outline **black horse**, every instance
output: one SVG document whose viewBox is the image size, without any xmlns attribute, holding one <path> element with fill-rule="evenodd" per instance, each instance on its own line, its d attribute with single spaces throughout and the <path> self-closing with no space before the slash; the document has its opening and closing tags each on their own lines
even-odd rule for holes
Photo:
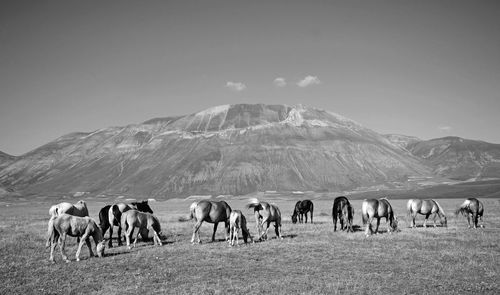
<svg viewBox="0 0 500 295">
<path fill-rule="evenodd" d="M 302 201 L 298 201 L 295 206 L 294 211 L 291 218 L 293 223 L 297 223 L 297 219 L 298 219 L 299 223 L 303 223 L 304 214 L 305 216 L 305 223 L 307 223 L 307 213 L 310 212 L 311 222 L 312 224 L 313 222 L 313 214 L 314 206 L 311 200 L 304 200 Z"/>
<path fill-rule="evenodd" d="M 100 210 L 99 213 L 100 226 L 102 230 L 103 236 L 109 228 L 110 231 L 108 245 L 111 249 L 112 245 L 113 226 L 118 226 L 118 245 L 122 245 L 121 236 L 121 214 L 131 209 L 134 209 L 142 212 L 153 213 L 153 212 L 147 201 L 133 202 L 129 204 L 122 203 L 118 203 L 113 205 L 107 205 Z"/>
<path fill-rule="evenodd" d="M 480 219 L 482 223 L 483 222 L 483 217 L 484 209 L 483 205 L 478 199 L 474 198 L 469 198 L 464 201 L 464 203 L 455 211 L 455 215 L 461 214 L 467 217 L 468 223 L 468 227 L 471 228 L 471 218 L 472 216 L 473 227 L 476 228 L 478 227 L 478 219 Z M 480 224 L 482 225 L 479 227 L 484 227 L 484 224 Z"/>
<path fill-rule="evenodd" d="M 347 232 L 353 232 L 353 223 L 354 209 L 347 198 L 344 196 L 340 196 L 336 198 L 335 197 L 332 209 L 332 215 L 334 227 L 334 231 L 338 230 L 337 229 L 337 220 L 339 220 L 340 226 L 340 230 L 347 230 Z"/>
</svg>

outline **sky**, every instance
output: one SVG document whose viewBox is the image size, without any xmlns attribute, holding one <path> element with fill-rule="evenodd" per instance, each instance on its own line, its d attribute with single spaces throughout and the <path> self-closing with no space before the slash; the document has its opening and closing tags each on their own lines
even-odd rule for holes
<svg viewBox="0 0 500 295">
<path fill-rule="evenodd" d="M 0 0 L 0 151 L 13 155 L 22 155 L 67 133 L 92 131 L 103 128 L 140 123 L 153 118 L 191 114 L 213 106 L 238 103 L 301 104 L 338 113 L 380 133 L 396 133 L 428 139 L 452 135 L 500 144 L 500 1 L 425 0 L 421 1 L 352 0 L 346 1 L 238 1 L 180 1 L 84 1 Z"/>
</svg>

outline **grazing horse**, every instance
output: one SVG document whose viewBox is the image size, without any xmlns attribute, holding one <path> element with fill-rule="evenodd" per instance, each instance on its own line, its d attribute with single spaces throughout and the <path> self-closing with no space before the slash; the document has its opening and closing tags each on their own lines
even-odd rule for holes
<svg viewBox="0 0 500 295">
<path fill-rule="evenodd" d="M 394 217 L 394 212 L 389 202 L 386 198 L 382 198 L 378 200 L 376 199 L 365 199 L 362 204 L 362 216 L 363 224 L 367 224 L 365 235 L 369 236 L 368 235 L 373 233 L 378 233 L 378 228 L 380 224 L 380 219 L 386 217 L 386 224 L 389 223 L 388 232 L 395 231 L 397 230 L 397 218 Z M 375 231 L 373 231 L 371 223 L 374 218 L 377 219 Z"/>
<path fill-rule="evenodd" d="M 142 212 L 132 209 L 122 213 L 121 220 L 121 227 L 126 231 L 125 235 L 127 246 L 130 250 L 132 248 L 130 245 L 130 239 L 134 229 L 136 227 L 138 228 L 133 245 L 135 248 L 138 237 L 140 232 L 143 238 L 148 236 L 148 231 L 153 231 L 153 241 L 154 245 L 163 245 L 159 237 L 161 234 L 161 227 L 159 221 L 157 217 L 150 213 L 146 213 Z"/>
<path fill-rule="evenodd" d="M 307 213 L 310 212 L 311 219 L 311 223 L 313 223 L 313 214 L 314 206 L 311 200 L 304 200 L 302 201 L 298 201 L 295 206 L 294 211 L 291 218 L 292 218 L 292 223 L 297 223 L 297 216 L 298 218 L 299 223 L 303 223 L 303 218 L 305 214 L 305 223 L 307 223 Z"/>
<path fill-rule="evenodd" d="M 104 241 L 101 229 L 93 219 L 89 217 L 79 217 L 63 213 L 60 215 L 51 217 L 48 224 L 48 238 L 47 245 L 51 246 L 50 257 L 50 261 L 55 262 L 53 254 L 56 244 L 59 244 L 60 252 L 63 258 L 67 262 L 69 262 L 64 250 L 67 235 L 81 238 L 76 255 L 76 260 L 78 261 L 83 244 L 86 243 L 90 254 L 90 258 L 94 256 L 89 238 L 91 235 L 96 245 L 96 252 L 99 257 L 103 257 L 104 253 Z"/>
<path fill-rule="evenodd" d="M 64 213 L 75 216 L 83 217 L 85 216 L 89 216 L 88 210 L 85 201 L 81 200 L 74 204 L 73 204 L 66 202 L 62 202 L 58 204 L 52 206 L 49 210 L 49 215 L 53 216 L 57 216 Z"/>
<path fill-rule="evenodd" d="M 239 230 L 243 231 L 242 232 L 244 243 L 247 243 L 247 239 L 250 238 L 253 244 L 253 238 L 249 232 L 247 225 L 246 219 L 245 217 L 240 210 L 233 210 L 230 215 L 230 242 L 231 246 L 234 246 L 234 242 L 236 239 L 236 244 L 238 247 L 238 238 Z"/>
<path fill-rule="evenodd" d="M 416 227 L 415 220 L 417 214 L 425 215 L 425 219 L 423 225 L 424 228 L 427 227 L 426 224 L 428 219 L 430 215 L 434 214 L 433 221 L 435 228 L 436 226 L 436 217 L 439 216 L 442 227 L 447 227 L 447 218 L 443 209 L 436 200 L 428 199 L 423 200 L 417 199 L 410 199 L 407 203 L 407 211 L 408 215 L 411 219 L 410 227 Z"/>
<path fill-rule="evenodd" d="M 483 219 L 484 208 L 482 202 L 475 198 L 469 198 L 464 201 L 464 203 L 455 211 L 455 215 L 461 214 L 467 217 L 468 224 L 468 228 L 471 228 L 471 218 L 472 216 L 473 228 L 477 229 L 478 224 L 478 219 L 480 219 L 482 223 L 483 221 L 482 217 Z M 484 227 L 484 224 L 481 224 L 480 227 Z"/>
<path fill-rule="evenodd" d="M 200 200 L 202 201 L 193 202 L 190 207 L 190 215 L 186 218 L 183 217 L 179 218 L 179 221 L 186 221 L 194 219 L 196 223 L 193 228 L 193 233 L 191 241 L 194 245 L 196 236 L 198 239 L 198 243 L 201 243 L 200 235 L 199 234 L 199 230 L 203 222 L 204 221 L 215 224 L 214 225 L 212 240 L 213 243 L 215 240 L 215 236 L 216 232 L 219 222 L 224 222 L 226 231 L 225 232 L 225 239 L 228 240 L 229 238 L 229 230 L 230 232 L 229 221 L 230 215 L 232 210 L 230 206 L 224 201 Z"/>
<path fill-rule="evenodd" d="M 347 198 L 344 196 L 339 196 L 334 199 L 332 210 L 332 216 L 334 227 L 334 231 L 338 230 L 337 229 L 337 220 L 339 220 L 340 226 L 340 230 L 344 230 L 347 229 L 347 232 L 353 232 L 353 223 L 354 209 Z"/>
<path fill-rule="evenodd" d="M 250 204 L 247 204 L 247 209 L 252 208 L 254 209 L 254 213 L 257 226 L 258 236 L 259 234 L 259 240 L 267 240 L 267 233 L 271 222 L 275 222 L 275 233 L 278 238 L 283 239 L 281 231 L 281 213 L 279 209 L 276 205 L 265 202 L 260 202 L 257 198 L 250 199 Z M 263 227 L 265 224 L 265 230 Z"/>
<path fill-rule="evenodd" d="M 113 226 L 118 226 L 118 246 L 122 245 L 121 236 L 121 217 L 122 213 L 132 209 L 134 209 L 142 212 L 153 213 L 152 209 L 149 205 L 147 200 L 139 202 L 133 202 L 129 204 L 122 203 L 118 203 L 113 205 L 108 205 L 102 208 L 99 213 L 100 224 L 104 234 L 109 227 L 109 236 L 108 245 L 111 249 L 112 245 Z"/>
</svg>

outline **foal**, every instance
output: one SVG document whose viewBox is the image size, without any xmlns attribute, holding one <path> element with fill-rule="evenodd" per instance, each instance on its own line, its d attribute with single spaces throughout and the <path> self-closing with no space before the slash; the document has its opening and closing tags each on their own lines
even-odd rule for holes
<svg viewBox="0 0 500 295">
<path fill-rule="evenodd" d="M 125 235 L 127 246 L 130 250 L 132 248 L 130 245 L 130 239 L 134 229 L 134 226 L 138 228 L 133 245 L 135 248 L 139 233 L 140 233 L 144 240 L 148 237 L 148 230 L 151 230 L 153 233 L 153 239 L 154 245 L 163 245 L 158 235 L 161 235 L 161 227 L 158 219 L 153 214 L 149 213 L 140 212 L 136 210 L 130 210 L 123 213 L 121 217 L 121 227 L 126 231 Z"/>
<path fill-rule="evenodd" d="M 236 244 L 238 247 L 238 238 L 239 230 L 241 229 L 243 237 L 244 242 L 247 243 L 248 236 L 251 240 L 253 244 L 254 241 L 253 238 L 249 232 L 247 225 L 246 219 L 245 217 L 240 210 L 233 210 L 230 215 L 230 242 L 231 246 L 234 246 L 234 242 L 236 239 Z"/>
</svg>

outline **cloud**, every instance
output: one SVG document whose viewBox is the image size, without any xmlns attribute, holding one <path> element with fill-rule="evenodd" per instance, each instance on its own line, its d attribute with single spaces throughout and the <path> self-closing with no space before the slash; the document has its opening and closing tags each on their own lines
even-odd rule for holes
<svg viewBox="0 0 500 295">
<path fill-rule="evenodd" d="M 277 87 L 285 87 L 287 84 L 285 78 L 279 77 L 277 78 L 273 81 L 273 84 Z"/>
<path fill-rule="evenodd" d="M 439 131 L 444 132 L 450 132 L 452 129 L 452 127 L 448 126 L 439 126 L 438 129 Z"/>
<path fill-rule="evenodd" d="M 302 88 L 307 87 L 313 85 L 321 84 L 321 82 L 317 76 L 313 76 L 309 75 L 302 80 L 297 83 L 298 86 Z"/>
<path fill-rule="evenodd" d="M 245 84 L 240 82 L 234 82 L 228 81 L 225 87 L 226 87 L 232 90 L 239 92 L 245 90 L 247 88 Z"/>
</svg>

